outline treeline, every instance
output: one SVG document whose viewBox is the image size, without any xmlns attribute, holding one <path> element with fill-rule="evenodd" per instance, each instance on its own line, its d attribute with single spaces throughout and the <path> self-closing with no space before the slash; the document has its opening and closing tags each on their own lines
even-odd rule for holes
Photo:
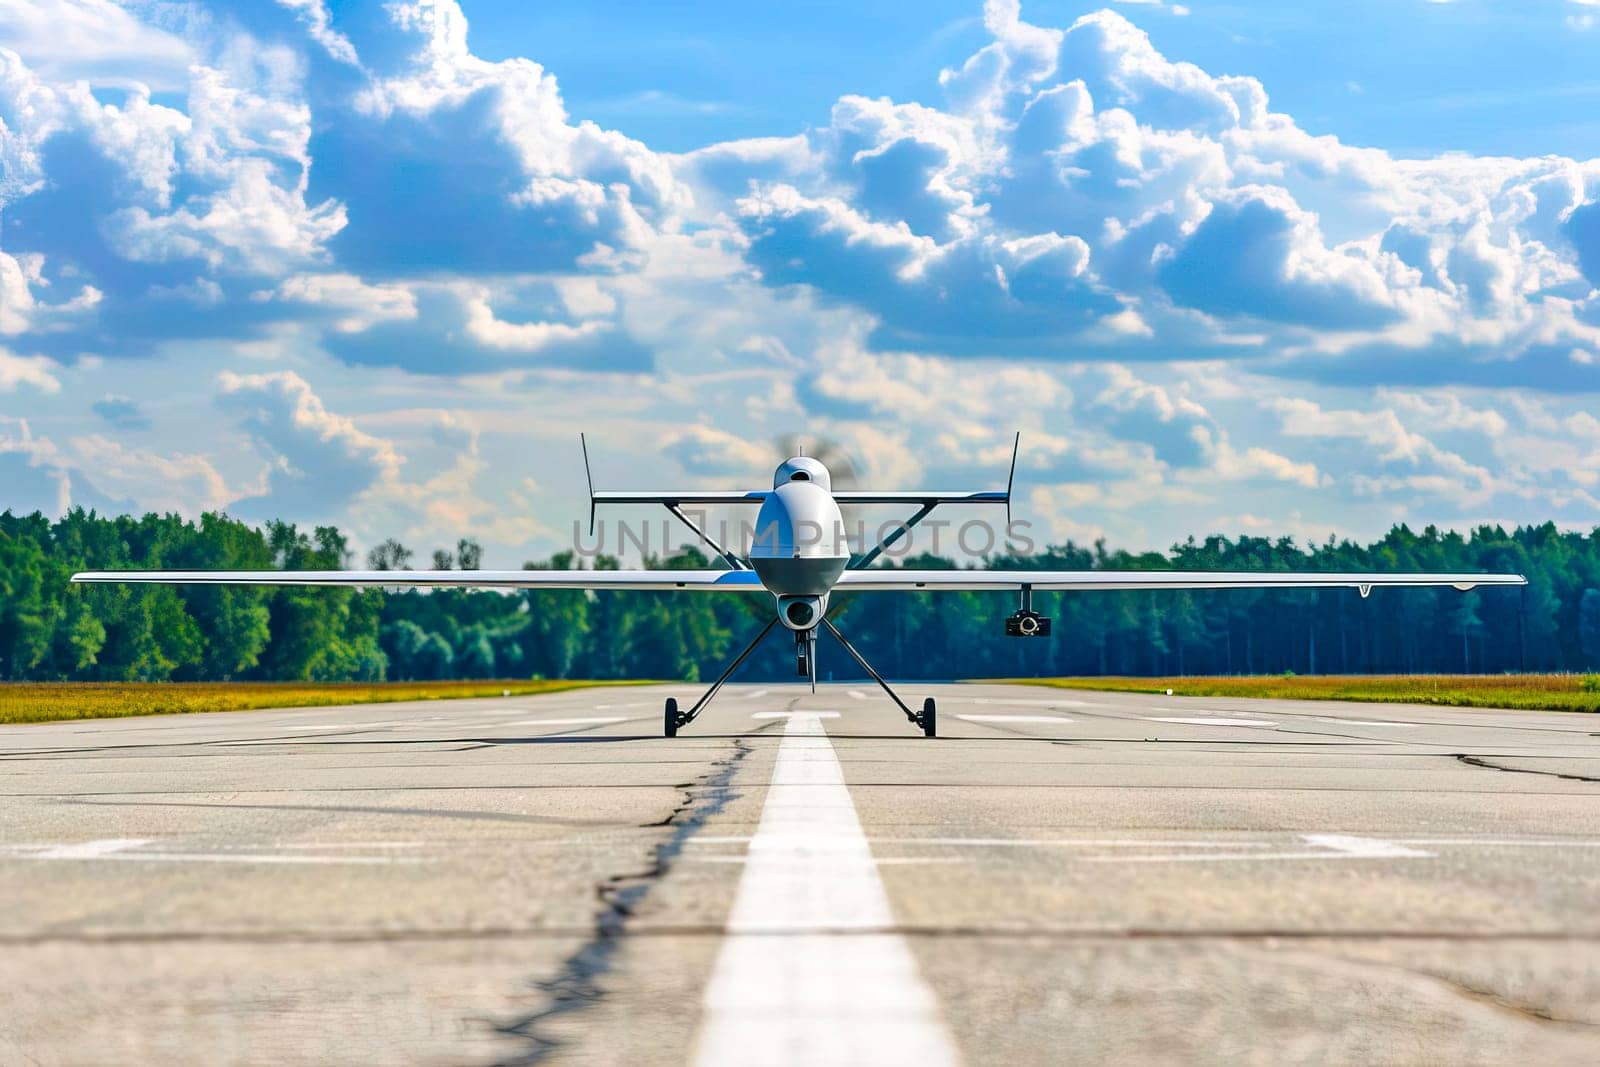
<svg viewBox="0 0 1600 1067">
<path fill-rule="evenodd" d="M 0 513 L 0 680 L 395 680 L 503 677 L 707 678 L 771 616 L 766 596 L 621 592 L 386 591 L 295 587 L 70 585 L 69 574 L 82 569 L 341 569 L 355 562 L 347 541 L 337 528 L 271 523 L 260 529 L 214 513 L 192 523 L 172 515 L 106 518 L 76 509 L 58 520 Z M 1045 640 L 1005 639 L 1001 620 L 1016 606 L 1013 594 L 836 594 L 829 613 L 881 672 L 899 678 L 1114 674 L 1401 673 L 1585 670 L 1600 666 L 1600 533 L 1567 533 L 1549 524 L 1512 529 L 1484 526 L 1465 535 L 1397 526 L 1375 544 L 1212 537 L 1141 555 L 1066 543 L 1027 558 L 999 556 L 992 566 L 1064 570 L 1127 569 L 1518 572 L 1529 576 L 1527 588 L 1376 590 L 1364 600 L 1352 590 L 1036 593 L 1035 608 L 1055 618 L 1055 635 Z M 793 651 L 786 633 L 778 633 L 748 662 L 744 677 L 780 679 L 793 675 Z M 471 539 L 432 554 L 431 567 L 476 570 L 482 553 Z M 818 657 L 822 677 L 860 678 L 859 670 L 823 636 Z M 401 570 L 412 565 L 413 552 L 391 540 L 368 553 L 368 567 Z M 689 547 L 648 565 L 669 568 L 710 567 L 706 554 Z M 900 561 L 909 567 L 953 567 L 949 560 L 926 556 Z M 566 553 L 528 567 L 572 568 L 579 560 Z"/>
</svg>

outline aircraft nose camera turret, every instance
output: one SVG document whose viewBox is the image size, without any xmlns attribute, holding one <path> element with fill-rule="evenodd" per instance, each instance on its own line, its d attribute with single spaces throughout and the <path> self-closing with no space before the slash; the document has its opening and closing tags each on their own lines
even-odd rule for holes
<svg viewBox="0 0 1600 1067">
<path fill-rule="evenodd" d="M 789 629 L 799 631 L 812 629 L 820 622 L 825 608 L 825 597 L 815 596 L 785 596 L 779 598 L 779 611 L 782 622 Z"/>
</svg>

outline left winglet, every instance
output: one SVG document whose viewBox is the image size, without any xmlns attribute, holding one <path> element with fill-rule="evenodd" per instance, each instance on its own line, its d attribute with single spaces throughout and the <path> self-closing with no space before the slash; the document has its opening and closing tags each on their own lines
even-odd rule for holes
<svg viewBox="0 0 1600 1067">
<path fill-rule="evenodd" d="M 582 452 L 590 503 L 589 516 L 589 533 L 592 538 L 595 531 L 597 505 L 595 495 L 589 459 L 587 450 L 585 433 L 580 432 L 580 445 Z"/>
</svg>

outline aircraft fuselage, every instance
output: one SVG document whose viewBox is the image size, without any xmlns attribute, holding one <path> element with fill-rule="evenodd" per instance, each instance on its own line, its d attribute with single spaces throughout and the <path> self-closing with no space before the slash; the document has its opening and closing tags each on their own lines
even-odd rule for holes
<svg viewBox="0 0 1600 1067">
<path fill-rule="evenodd" d="M 775 474 L 773 491 L 765 498 L 756 518 L 749 561 L 765 588 L 778 598 L 780 621 L 791 630 L 810 630 L 821 620 L 828 596 L 850 559 L 842 515 L 831 491 L 831 477 L 825 465 L 808 457 L 795 457 L 780 465 Z"/>
</svg>

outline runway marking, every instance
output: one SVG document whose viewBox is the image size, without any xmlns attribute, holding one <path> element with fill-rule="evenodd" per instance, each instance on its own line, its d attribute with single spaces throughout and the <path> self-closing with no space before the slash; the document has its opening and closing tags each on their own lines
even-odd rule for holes
<svg viewBox="0 0 1600 1067">
<path fill-rule="evenodd" d="M 421 858 L 397 856 L 376 856 L 372 857 L 350 856 L 224 853 L 192 853 L 178 852 L 156 853 L 127 852 L 114 854 L 104 858 L 121 861 L 152 862 L 181 862 L 238 863 L 304 865 L 392 865 L 432 862 Z"/>
<path fill-rule="evenodd" d="M 791 712 L 785 711 L 781 712 L 769 711 L 752 713 L 752 719 L 792 719 L 797 716 L 808 716 L 818 718 L 838 718 L 840 713 L 836 711 L 818 710 L 802 710 Z"/>
<path fill-rule="evenodd" d="M 1049 700 L 1031 699 L 976 698 L 967 702 L 976 704 L 1022 706 L 1067 707 L 1084 707 L 1097 706 L 1085 701 L 1069 699 Z"/>
<path fill-rule="evenodd" d="M 1492 839 L 1454 838 L 1406 838 L 1397 840 L 1396 844 L 1423 846 L 1523 847 L 1554 847 L 1589 848 L 1600 847 L 1600 840 Z"/>
<path fill-rule="evenodd" d="M 852 698 L 859 700 L 864 700 L 868 698 L 867 694 L 859 690 L 848 690 L 847 695 Z"/>
<path fill-rule="evenodd" d="M 701 1066 L 734 1063 L 786 1064 L 913 1063 L 927 1067 L 959 1062 L 954 1044 L 903 936 L 881 932 L 896 922 L 840 767 L 819 715 L 796 713 L 788 718 L 757 830 L 751 842 L 722 945 L 704 999 L 704 1018 L 695 1059 Z M 824 839 L 831 847 L 815 850 L 806 841 Z M 794 937 L 743 936 L 775 932 L 792 933 Z"/>
<path fill-rule="evenodd" d="M 552 718 L 519 720 L 504 724 L 508 726 L 548 726 L 595 725 L 614 724 L 628 721 L 628 717 L 576 717 L 572 718 Z"/>
<path fill-rule="evenodd" d="M 406 849 L 430 847 L 431 842 L 419 841 L 378 841 L 374 842 L 299 842 L 284 846 L 299 849 Z"/>
<path fill-rule="evenodd" d="M 1000 838 L 875 838 L 871 841 L 898 844 L 920 844 L 962 847 L 1127 847 L 1216 849 L 1263 848 L 1271 847 L 1265 843 L 1224 841 L 1216 842 L 1127 839 L 1022 839 Z"/>
<path fill-rule="evenodd" d="M 390 720 L 373 722 L 357 722 L 279 727 L 279 729 L 291 731 L 335 730 L 346 730 L 359 731 L 400 726 L 442 725 L 445 723 L 429 720 Z"/>
<path fill-rule="evenodd" d="M 82 861 L 91 860 L 149 862 L 220 862 L 274 864 L 348 865 L 383 865 L 395 863 L 415 863 L 428 861 L 409 857 L 381 856 L 367 857 L 353 856 L 305 855 L 273 853 L 138 851 L 139 847 L 150 843 L 149 839 L 106 839 L 70 844 L 27 845 L 0 846 L 0 856 L 17 859 Z"/>
<path fill-rule="evenodd" d="M 1314 849 L 1293 851 L 1240 854 L 1199 854 L 1096 856 L 1084 857 L 1084 862 L 1130 863 L 1151 863 L 1306 860 L 1419 858 L 1430 858 L 1433 854 L 1392 841 L 1341 834 L 1301 834 L 1300 839 Z"/>
<path fill-rule="evenodd" d="M 1343 719 L 1328 717 L 1321 717 L 1317 721 L 1330 724 L 1344 725 L 1405 728 L 1415 728 L 1425 725 L 1421 723 L 1396 721 L 1385 721 L 1350 719 Z"/>
<path fill-rule="evenodd" d="M 769 690 L 765 689 L 759 689 L 757 690 L 743 695 L 743 699 L 758 699 L 769 694 Z"/>
<path fill-rule="evenodd" d="M 1330 834 L 1304 834 L 1300 837 L 1308 844 L 1325 848 L 1346 855 L 1376 858 L 1409 857 L 1426 857 L 1432 854 L 1421 850 L 1413 849 L 1392 841 L 1350 835 Z"/>
<path fill-rule="evenodd" d="M 869 843 L 904 845 L 931 845 L 945 847 L 980 847 L 1001 846 L 1024 847 L 1149 847 L 1172 848 L 1269 848 L 1267 843 L 1226 841 L 1214 842 L 1126 839 L 1047 839 L 920 837 L 871 837 Z M 797 847 L 819 849 L 828 847 L 831 839 L 810 835 L 790 835 L 785 840 Z M 750 841 L 749 836 L 713 836 L 697 835 L 690 843 L 698 845 L 738 844 Z"/>
<path fill-rule="evenodd" d="M 961 720 L 978 723 L 997 723 L 1001 724 L 1012 723 L 1071 723 L 1076 720 L 1062 716 L 1024 715 L 1011 715 L 961 714 L 954 717 Z"/>
<path fill-rule="evenodd" d="M 1221 717 L 1151 717 L 1149 721 L 1186 725 L 1272 728 L 1278 726 L 1277 722 L 1268 720 Z"/>
<path fill-rule="evenodd" d="M 887 857 L 874 860 L 876 866 L 899 865 L 952 864 L 970 862 L 966 857 Z M 748 864 L 752 858 L 747 855 L 709 855 L 687 857 L 690 861 L 704 863 L 735 864 Z"/>
<path fill-rule="evenodd" d="M 147 843 L 147 839 L 107 839 L 71 844 L 63 844 L 44 846 L 38 851 L 31 854 L 21 853 L 29 858 L 55 860 L 95 859 L 109 856 L 121 851 L 138 847 Z"/>
</svg>

